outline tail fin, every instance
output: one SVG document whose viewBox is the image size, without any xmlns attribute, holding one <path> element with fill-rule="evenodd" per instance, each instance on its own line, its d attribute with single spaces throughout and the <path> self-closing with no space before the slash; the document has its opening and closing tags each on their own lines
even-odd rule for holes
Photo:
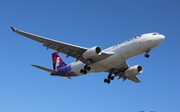
<svg viewBox="0 0 180 112">
<path fill-rule="evenodd" d="M 59 70 L 57 69 L 65 66 L 66 66 L 66 65 L 62 59 L 57 52 L 53 52 L 55 53 L 52 53 L 52 57 L 53 67 L 54 70 Z"/>
</svg>

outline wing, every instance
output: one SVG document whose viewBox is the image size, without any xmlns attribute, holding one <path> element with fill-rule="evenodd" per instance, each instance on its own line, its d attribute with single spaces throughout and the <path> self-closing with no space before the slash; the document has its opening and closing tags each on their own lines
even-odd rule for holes
<svg viewBox="0 0 180 112">
<path fill-rule="evenodd" d="M 61 52 L 67 55 L 67 56 L 71 56 L 83 62 L 84 62 L 86 61 L 82 58 L 81 54 L 87 50 L 88 48 L 78 46 L 62 42 L 51 39 L 36 35 L 29 33 L 19 30 L 18 30 L 13 27 L 11 27 L 12 30 L 17 33 L 21 35 L 29 38 L 38 42 L 42 43 L 44 47 L 45 46 L 48 50 L 50 48 L 57 51 L 57 52 Z"/>
<path fill-rule="evenodd" d="M 127 78 L 132 81 L 137 83 L 142 82 L 134 75 L 133 75 L 130 77 Z"/>
<path fill-rule="evenodd" d="M 13 27 L 11 27 L 12 30 L 17 33 L 21 35 L 29 38 L 38 42 L 42 43 L 44 47 L 45 46 L 48 50 L 50 48 L 57 51 L 57 52 L 61 52 L 67 55 L 67 57 L 70 56 L 75 58 L 80 61 L 84 63 L 88 62 L 82 57 L 82 55 L 87 49 L 88 51 L 88 48 L 83 47 L 70 44 L 58 41 L 44 37 L 29 33 L 19 30 L 18 30 Z M 94 62 L 96 62 L 104 59 L 114 54 L 110 52 L 102 52 L 101 56 L 96 57 L 98 58 L 93 59 Z"/>
<path fill-rule="evenodd" d="M 122 74 L 120 76 L 119 73 L 124 73 L 126 69 L 127 70 L 129 68 L 128 64 L 124 61 L 124 62 L 117 66 L 118 67 L 112 68 L 112 69 L 107 71 L 107 72 L 111 72 L 116 75 L 120 77 L 118 78 L 123 78 L 123 80 L 126 80 L 127 78 L 132 81 L 137 83 L 141 81 L 134 75 L 130 77 L 127 77 Z"/>
</svg>

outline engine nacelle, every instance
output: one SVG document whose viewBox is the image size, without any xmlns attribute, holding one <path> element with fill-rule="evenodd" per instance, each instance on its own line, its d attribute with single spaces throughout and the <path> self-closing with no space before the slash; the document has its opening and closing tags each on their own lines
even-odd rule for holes
<svg viewBox="0 0 180 112">
<path fill-rule="evenodd" d="M 87 59 L 91 59 L 95 58 L 101 54 L 101 48 L 97 46 L 93 47 L 89 49 L 82 54 L 82 57 L 86 60 Z"/>
<path fill-rule="evenodd" d="M 124 73 L 125 76 L 128 77 L 133 75 L 137 75 L 142 73 L 143 71 L 143 70 L 142 66 L 138 65 L 134 65 L 136 66 L 133 66 L 127 69 Z"/>
</svg>

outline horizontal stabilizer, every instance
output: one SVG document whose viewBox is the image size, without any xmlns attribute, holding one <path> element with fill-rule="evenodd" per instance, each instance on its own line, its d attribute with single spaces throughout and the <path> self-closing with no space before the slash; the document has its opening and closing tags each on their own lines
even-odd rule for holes
<svg viewBox="0 0 180 112">
<path fill-rule="evenodd" d="M 56 75 L 57 72 L 58 71 L 47 68 L 37 65 L 32 64 L 31 66 L 35 67 L 40 69 L 51 73 L 55 73 Z"/>
<path fill-rule="evenodd" d="M 33 64 L 30 66 L 32 66 L 45 71 L 56 74 L 58 71 L 56 70 L 54 70 L 44 67 L 37 65 Z M 71 77 L 65 77 L 63 78 L 71 79 Z M 63 76 L 62 75 L 62 77 L 63 77 Z"/>
</svg>

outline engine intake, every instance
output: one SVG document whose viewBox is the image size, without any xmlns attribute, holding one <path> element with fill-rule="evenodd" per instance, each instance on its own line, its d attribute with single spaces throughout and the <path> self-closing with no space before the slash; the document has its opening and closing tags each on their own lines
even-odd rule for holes
<svg viewBox="0 0 180 112">
<path fill-rule="evenodd" d="M 82 56 L 85 60 L 88 59 L 92 59 L 97 57 L 101 54 L 101 50 L 102 51 L 100 47 L 96 46 L 94 47 L 93 47 L 89 49 L 82 54 Z"/>
</svg>

